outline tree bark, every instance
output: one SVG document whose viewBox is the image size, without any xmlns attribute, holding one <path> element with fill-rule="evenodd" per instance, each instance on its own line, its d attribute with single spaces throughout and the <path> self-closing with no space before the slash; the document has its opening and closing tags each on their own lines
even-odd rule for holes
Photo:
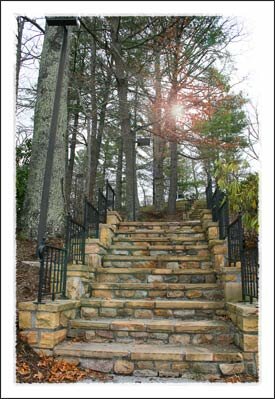
<svg viewBox="0 0 275 399">
<path fill-rule="evenodd" d="M 153 203 L 155 207 L 156 211 L 161 211 L 164 206 L 164 161 L 165 143 L 164 139 L 154 134 L 153 141 Z"/>
<path fill-rule="evenodd" d="M 36 238 L 40 211 L 41 199 L 45 168 L 49 136 L 49 129 L 51 120 L 54 96 L 56 88 L 56 83 L 63 33 L 63 27 L 46 27 L 46 31 L 41 58 L 37 90 L 37 98 L 34 116 L 34 130 L 32 146 L 32 151 L 26 195 L 23 208 L 22 221 L 23 232 L 29 237 Z M 65 181 L 66 149 L 65 150 L 66 142 L 65 138 L 67 126 L 67 100 L 68 78 L 68 66 L 67 64 L 64 73 L 56 138 L 51 183 L 50 188 L 49 203 L 47 221 L 47 234 L 56 236 L 63 233 L 64 223 L 64 204 L 63 189 L 61 185 L 62 180 Z"/>
<path fill-rule="evenodd" d="M 138 192 L 137 170 L 137 163 L 136 158 L 137 160 L 136 142 L 136 138 L 137 120 L 138 100 L 138 88 L 136 83 L 135 91 L 134 112 L 133 124 L 134 128 L 133 135 L 133 157 L 134 177 L 134 199 L 135 215 L 135 219 L 138 219 L 138 215 L 140 207 Z"/>
<path fill-rule="evenodd" d="M 123 147 L 125 155 L 126 165 L 126 211 L 128 220 L 133 220 L 133 203 L 135 176 L 133 150 L 133 135 L 131 134 L 130 117 L 129 106 L 127 97 L 128 91 L 128 81 L 127 74 L 123 60 L 121 46 L 119 39 L 119 17 L 111 17 L 109 19 L 111 26 L 111 44 L 112 52 L 115 64 L 115 73 L 117 84 L 119 103 L 119 116 L 123 141 Z"/>
<path fill-rule="evenodd" d="M 192 172 L 193 176 L 194 186 L 195 187 L 196 199 L 198 199 L 199 195 L 197 184 L 197 179 L 195 167 L 195 163 L 193 159 L 191 159 Z"/>
<path fill-rule="evenodd" d="M 155 58 L 155 101 L 153 105 L 153 203 L 157 211 L 163 210 L 164 204 L 164 177 L 163 168 L 164 158 L 165 140 L 161 137 L 161 102 L 162 98 L 161 91 L 161 85 L 160 62 L 160 55 L 159 51 L 156 51 Z"/>
<path fill-rule="evenodd" d="M 19 78 L 21 63 L 21 54 L 22 40 L 24 25 L 24 19 L 19 16 L 17 18 L 17 24 L 18 28 L 17 39 L 16 59 L 16 99 L 18 96 Z"/>
<path fill-rule="evenodd" d="M 76 142 L 77 136 L 77 132 L 79 117 L 79 112 L 75 110 L 73 128 L 71 139 L 70 148 L 70 157 L 68 163 L 66 175 L 66 203 L 67 211 L 69 211 L 70 207 L 70 199 L 72 184 L 72 179 L 74 166 L 75 156 Z M 77 104 L 77 110 L 79 106 L 79 101 Z"/>
<path fill-rule="evenodd" d="M 122 205 L 121 201 L 122 199 L 122 177 L 123 157 L 123 145 L 122 138 L 119 138 L 118 149 L 117 169 L 116 170 L 116 183 L 115 194 L 116 192 L 115 201 L 115 209 L 120 212 Z"/>
<path fill-rule="evenodd" d="M 99 121 L 97 125 L 97 129 L 96 134 L 91 133 L 91 145 L 90 149 L 91 153 L 90 160 L 91 163 L 90 168 L 90 174 L 89 197 L 92 202 L 93 201 L 95 194 L 96 183 L 96 179 L 99 161 L 100 152 L 102 141 L 105 123 L 106 110 L 109 97 L 110 93 L 111 79 L 111 73 L 108 71 L 105 83 L 104 91 L 103 95 L 102 104 L 99 117 Z"/>
<path fill-rule="evenodd" d="M 177 172 L 178 164 L 177 143 L 175 142 L 170 142 L 170 184 L 169 188 L 168 207 L 168 214 L 171 215 L 175 215 L 176 213 L 176 208 L 177 188 L 177 182 L 178 170 Z"/>
<path fill-rule="evenodd" d="M 171 87 L 169 103 L 170 107 L 168 115 L 168 128 L 171 134 L 176 133 L 176 119 L 173 113 L 172 107 L 177 104 L 177 96 L 179 88 L 178 85 L 179 59 L 180 49 L 179 51 L 180 43 L 180 36 L 176 26 L 177 34 L 175 40 L 175 49 L 172 56 L 172 68 L 171 73 L 172 77 L 171 82 L 172 83 Z M 177 214 L 176 213 L 177 183 L 178 171 L 177 172 L 178 164 L 177 142 L 170 142 L 170 183 L 169 187 L 168 208 L 168 214 L 173 215 Z"/>
</svg>

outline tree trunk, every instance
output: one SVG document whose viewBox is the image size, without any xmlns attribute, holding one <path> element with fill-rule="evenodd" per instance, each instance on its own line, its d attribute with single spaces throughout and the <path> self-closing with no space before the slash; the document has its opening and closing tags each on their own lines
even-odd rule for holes
<svg viewBox="0 0 275 399">
<path fill-rule="evenodd" d="M 87 124 L 87 162 L 86 181 L 86 186 L 85 188 L 87 200 L 88 199 L 91 203 L 92 199 L 91 197 L 90 199 L 90 195 L 91 175 L 91 171 L 92 165 L 91 161 L 92 155 L 91 149 L 92 145 L 91 128 L 91 123 L 89 115 L 86 112 Z"/>
<path fill-rule="evenodd" d="M 136 161 L 137 157 L 136 144 L 136 139 L 137 119 L 138 99 L 138 88 L 136 83 L 135 91 L 134 112 L 133 124 L 134 128 L 133 137 L 133 156 L 134 176 L 134 218 L 138 220 L 138 215 L 140 207 L 138 192 L 137 170 L 137 165 Z"/>
<path fill-rule="evenodd" d="M 21 63 L 21 52 L 22 40 L 24 25 L 24 19 L 19 16 L 18 18 L 17 16 L 17 23 L 18 29 L 17 40 L 16 59 L 16 99 L 18 96 L 19 78 Z"/>
<path fill-rule="evenodd" d="M 198 199 L 199 195 L 197 184 L 197 179 L 195 167 L 195 161 L 192 159 L 191 158 L 192 171 L 194 183 L 195 191 L 196 195 L 196 199 Z"/>
<path fill-rule="evenodd" d="M 178 160 L 177 147 L 177 143 L 175 142 L 170 142 L 170 184 L 169 188 L 168 209 L 168 214 L 171 215 L 175 215 L 176 213 L 176 209 L 177 187 L 177 176 Z"/>
<path fill-rule="evenodd" d="M 157 211 L 163 210 L 164 204 L 164 177 L 163 168 L 164 158 L 165 140 L 160 137 L 161 133 L 161 91 L 160 58 L 160 54 L 157 50 L 155 58 L 155 102 L 153 108 L 153 203 Z"/>
<path fill-rule="evenodd" d="M 63 33 L 63 27 L 46 27 L 45 36 L 41 58 L 37 90 L 37 98 L 34 116 L 34 131 L 28 181 L 26 195 L 23 208 L 22 223 L 23 232 L 29 237 L 37 237 L 37 233 L 40 210 L 42 190 L 49 137 L 49 129 L 51 121 L 58 69 Z M 63 192 L 60 181 L 65 180 L 66 148 L 65 150 L 66 143 L 65 139 L 67 126 L 67 111 L 68 65 L 66 65 L 63 80 L 55 145 L 53 165 L 50 189 L 49 202 L 47 221 L 47 235 L 59 235 L 63 233 L 64 221 L 64 203 Z"/>
<path fill-rule="evenodd" d="M 165 140 L 155 134 L 153 137 L 153 203 L 157 211 L 161 211 L 164 206 L 164 174 L 163 170 L 164 160 Z"/>
<path fill-rule="evenodd" d="M 123 147 L 125 155 L 126 165 L 126 211 L 128 220 L 133 220 L 133 202 L 135 178 L 135 173 L 133 151 L 133 137 L 131 133 L 130 118 L 129 106 L 127 97 L 128 91 L 128 80 L 123 61 L 121 47 L 119 40 L 119 17 L 112 17 L 109 18 L 111 25 L 111 42 L 112 52 L 115 64 L 115 73 L 117 84 L 119 103 L 119 116 L 123 141 Z"/>
<path fill-rule="evenodd" d="M 74 119 L 73 128 L 70 146 L 70 157 L 68 163 L 66 175 L 66 210 L 69 211 L 70 207 L 70 199 L 72 183 L 73 169 L 74 168 L 75 154 L 76 144 L 77 132 L 79 117 L 79 113 L 77 110 L 74 115 Z M 79 107 L 79 103 L 77 103 L 77 108 Z"/>
<path fill-rule="evenodd" d="M 122 177 L 123 157 L 123 147 L 122 138 L 119 139 L 118 150 L 118 156 L 116 174 L 116 186 L 115 191 L 116 195 L 115 198 L 115 210 L 120 211 L 122 206 L 121 202 L 122 196 Z"/>
<path fill-rule="evenodd" d="M 99 161 L 100 153 L 101 146 L 105 123 L 106 110 L 109 97 L 110 93 L 111 79 L 111 75 L 109 71 L 105 82 L 105 86 L 103 95 L 102 104 L 99 117 L 99 121 L 97 131 L 95 136 L 92 131 L 91 141 L 91 145 L 90 152 L 91 150 L 90 163 L 91 161 L 90 170 L 90 177 L 89 194 L 89 198 L 93 201 L 95 194 L 96 183 L 96 179 Z"/>
</svg>

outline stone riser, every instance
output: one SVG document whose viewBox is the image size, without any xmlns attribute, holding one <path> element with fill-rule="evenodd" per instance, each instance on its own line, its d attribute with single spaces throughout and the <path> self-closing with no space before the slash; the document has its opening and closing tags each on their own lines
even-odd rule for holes
<svg viewBox="0 0 275 399">
<path fill-rule="evenodd" d="M 118 230 L 115 232 L 119 234 L 122 233 L 130 233 L 134 234 L 138 233 L 145 234 L 157 233 L 165 235 L 166 234 L 174 233 L 179 234 L 177 233 L 185 234 L 202 233 L 203 231 L 201 225 L 189 226 L 171 226 L 167 225 L 169 226 L 164 226 L 142 227 L 138 228 L 130 226 L 131 227 L 125 226 L 119 226 Z"/>
<path fill-rule="evenodd" d="M 129 248 L 125 249 L 126 248 L 122 249 L 111 249 L 109 250 L 109 254 L 114 255 L 139 256 L 137 255 L 152 256 L 164 255 L 185 256 L 191 255 L 198 256 L 205 256 L 209 255 L 208 249 L 180 249 L 176 250 L 172 248 L 170 250 L 168 249 L 161 250 L 155 249 L 133 249 Z"/>
<path fill-rule="evenodd" d="M 194 300 L 198 299 L 215 300 L 224 300 L 224 295 L 223 290 L 202 290 L 204 289 L 196 290 L 169 290 L 151 289 L 147 290 L 143 289 L 138 290 L 130 289 L 95 289 L 91 288 L 91 296 L 96 298 L 113 299 L 127 298 L 138 299 L 161 299 L 165 298 L 170 299 L 177 299 Z"/>
<path fill-rule="evenodd" d="M 234 340 L 233 338 L 233 334 L 227 333 L 214 333 L 210 332 L 202 333 L 171 333 L 162 331 L 158 332 L 128 331 L 111 331 L 108 329 L 91 329 L 87 330 L 78 328 L 70 328 L 67 335 L 68 337 L 73 338 L 77 337 L 82 339 L 86 342 L 102 343 L 107 342 L 127 343 L 146 344 L 144 343 L 157 345 L 160 344 L 192 344 L 196 345 L 207 344 L 232 344 Z"/>
<path fill-rule="evenodd" d="M 138 273 L 133 272 L 117 273 L 108 274 L 104 272 L 98 272 L 97 270 L 95 278 L 96 282 L 100 282 L 127 283 L 138 283 L 142 282 L 147 283 L 155 282 L 172 283 L 190 283 L 188 284 L 197 283 L 216 283 L 216 278 L 215 273 L 211 272 L 207 274 L 176 274 L 170 273 L 172 274 L 159 273 L 153 276 L 150 272 Z M 140 270 L 143 271 L 143 269 Z"/>
<path fill-rule="evenodd" d="M 120 228 L 128 227 L 141 228 L 150 228 L 154 227 L 161 228 L 165 229 L 165 225 L 167 228 L 176 227 L 180 227 L 178 226 L 184 227 L 189 226 L 200 226 L 200 221 L 198 220 L 190 220 L 188 221 L 179 222 L 174 221 L 164 222 L 166 221 L 159 222 L 153 221 L 155 222 L 148 222 L 134 221 L 120 222 L 119 225 Z"/>
<path fill-rule="evenodd" d="M 196 233 L 189 231 L 173 231 L 165 232 L 154 230 L 153 230 L 149 232 L 135 232 L 131 231 L 127 232 L 122 232 L 116 231 L 116 235 L 119 239 L 126 238 L 131 238 L 129 239 L 134 240 L 137 238 L 146 238 L 150 240 L 150 238 L 161 238 L 176 239 L 180 240 L 185 241 L 185 238 L 191 238 L 192 240 L 196 239 L 205 240 L 205 235 L 201 232 L 196 232 Z"/>
<path fill-rule="evenodd" d="M 149 319 L 153 319 L 167 318 L 171 319 L 176 318 L 182 320 L 201 320 L 205 319 L 209 320 L 213 319 L 218 315 L 226 313 L 221 309 L 158 309 L 154 308 L 150 309 L 141 307 L 133 308 L 125 306 L 121 308 L 109 307 L 99 306 L 101 307 L 93 307 L 91 306 L 87 307 L 83 306 L 81 313 L 83 319 L 90 320 L 99 317 L 115 318 L 117 317 L 122 318 L 141 319 L 139 318 Z"/>
<path fill-rule="evenodd" d="M 106 268 L 151 268 L 166 269 L 164 268 L 173 269 L 208 269 L 211 267 L 212 263 L 206 260 L 201 262 L 195 261 L 189 261 L 191 262 L 183 261 L 162 261 L 158 260 L 154 261 L 155 260 L 149 261 L 139 261 L 135 260 L 131 261 L 122 260 L 118 261 L 108 261 L 103 259 L 103 267 Z M 107 269 L 106 272 L 107 274 Z"/>
<path fill-rule="evenodd" d="M 184 354 L 183 350 L 180 346 L 170 353 L 166 350 L 165 352 L 142 350 L 143 345 L 137 345 L 136 349 L 127 345 L 114 344 L 64 344 L 57 346 L 54 352 L 57 357 L 80 361 L 80 365 L 83 367 L 106 373 L 113 373 L 121 375 L 172 377 L 185 377 L 203 380 L 210 376 L 219 377 L 224 374 L 229 375 L 236 375 L 244 373 L 244 366 L 242 356 L 239 352 L 225 352 L 221 351 L 217 353 L 203 353 L 195 351 Z M 99 350 L 97 345 L 105 345 L 104 350 Z M 120 345 L 117 350 L 113 349 L 115 345 Z"/>
<path fill-rule="evenodd" d="M 179 245 L 184 244 L 185 246 L 206 245 L 206 241 L 204 237 L 202 238 L 195 238 L 191 236 L 192 237 L 184 237 L 179 239 L 173 238 L 157 238 L 159 237 L 153 238 L 147 237 L 138 238 L 134 237 L 130 238 L 124 237 L 114 237 L 113 239 L 113 243 L 116 244 L 127 246 L 150 246 L 173 245 Z"/>
<path fill-rule="evenodd" d="M 244 363 L 242 362 L 231 364 L 233 363 L 217 362 L 206 362 L 166 361 L 139 361 L 129 362 L 132 364 L 131 371 L 126 373 L 124 362 L 120 372 L 117 364 L 120 359 L 100 359 L 96 358 L 76 357 L 80 365 L 85 368 L 90 368 L 96 371 L 104 372 L 110 374 L 125 375 L 139 377 L 151 377 L 174 378 L 182 378 L 190 380 L 194 379 L 194 382 L 203 381 L 207 381 L 210 379 L 218 379 L 223 377 L 220 367 L 224 367 L 225 365 L 229 368 L 235 370 L 234 375 L 240 375 L 244 373 Z M 66 360 L 70 360 L 70 356 L 65 355 Z M 56 358 L 64 358 L 62 356 Z M 75 358 L 71 358 L 72 362 Z"/>
</svg>

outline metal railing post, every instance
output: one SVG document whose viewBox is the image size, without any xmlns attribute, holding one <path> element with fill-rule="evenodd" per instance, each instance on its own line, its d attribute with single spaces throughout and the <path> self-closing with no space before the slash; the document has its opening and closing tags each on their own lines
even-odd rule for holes
<svg viewBox="0 0 275 399">
<path fill-rule="evenodd" d="M 38 254 L 40 263 L 39 274 L 38 296 L 37 302 L 40 303 L 42 302 L 42 293 L 44 281 L 44 255 L 45 245 L 45 241 L 44 238 L 38 248 Z"/>
</svg>

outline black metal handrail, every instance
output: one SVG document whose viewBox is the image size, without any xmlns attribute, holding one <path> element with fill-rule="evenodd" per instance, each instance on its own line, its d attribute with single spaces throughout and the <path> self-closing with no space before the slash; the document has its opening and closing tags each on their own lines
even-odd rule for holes
<svg viewBox="0 0 275 399">
<path fill-rule="evenodd" d="M 225 195 L 217 186 L 212 197 L 212 209 L 213 221 L 216 222 L 219 220 L 219 210 L 221 206 Z"/>
<path fill-rule="evenodd" d="M 99 234 L 99 213 L 97 209 L 85 198 L 84 201 L 84 216 L 85 236 L 87 238 L 98 238 Z"/>
<path fill-rule="evenodd" d="M 85 263 L 85 226 L 72 219 L 71 215 L 67 215 L 66 237 L 66 241 L 67 255 L 68 253 L 67 260 L 68 262 Z"/>
<path fill-rule="evenodd" d="M 208 184 L 206 188 L 206 197 L 207 207 L 208 209 L 212 209 L 212 201 L 213 193 L 212 184 L 212 180 L 209 176 L 208 180 Z"/>
<path fill-rule="evenodd" d="M 98 207 L 99 223 L 106 223 L 107 217 L 107 199 L 104 195 L 101 189 L 99 187 L 98 192 Z"/>
<path fill-rule="evenodd" d="M 106 191 L 107 207 L 108 209 L 113 211 L 115 208 L 115 192 L 111 185 L 110 184 L 108 180 L 106 180 Z"/>
<path fill-rule="evenodd" d="M 211 209 L 213 221 L 219 222 L 219 236 L 221 240 L 227 238 L 228 250 L 228 266 L 237 266 L 238 261 L 241 267 L 242 289 L 243 300 L 245 301 L 248 296 L 250 301 L 252 304 L 253 298 L 258 299 L 258 274 L 259 270 L 258 253 L 258 248 L 245 248 L 244 243 L 244 232 L 242 224 L 242 217 L 241 212 L 239 215 L 233 222 L 229 224 L 229 206 L 227 197 L 217 186 L 213 195 L 212 193 L 212 182 L 209 176 L 206 191 L 207 208 Z"/>
<path fill-rule="evenodd" d="M 58 248 L 50 245 L 46 245 L 44 241 L 39 247 L 38 252 L 40 263 L 39 277 L 38 296 L 38 303 L 41 303 L 44 297 L 50 296 L 52 300 L 55 300 L 56 296 L 60 294 L 61 297 L 65 298 L 66 290 L 67 261 L 67 254 L 66 250 L 62 248 Z"/>
<path fill-rule="evenodd" d="M 243 249 L 243 236 L 242 217 L 240 213 L 239 215 L 233 222 L 229 224 L 228 229 L 228 260 L 229 266 L 233 265 L 236 266 L 236 263 L 241 261 L 241 256 Z"/>
<path fill-rule="evenodd" d="M 247 248 L 242 251 L 241 258 L 241 268 L 242 286 L 242 290 L 243 300 L 245 301 L 248 296 L 251 304 L 253 302 L 253 298 L 258 299 L 259 282 L 258 281 L 259 272 L 258 253 L 258 247 L 254 248 Z"/>
<path fill-rule="evenodd" d="M 228 201 L 226 197 L 224 197 L 222 201 L 222 203 L 218 209 L 218 213 L 219 233 L 219 237 L 220 239 L 224 239 L 226 238 L 228 234 L 229 218 L 229 206 Z"/>
<path fill-rule="evenodd" d="M 38 249 L 38 254 L 40 261 L 38 296 L 38 303 L 42 302 L 43 297 L 50 295 L 53 301 L 58 294 L 65 298 L 66 291 L 67 269 L 67 263 L 72 262 L 85 264 L 85 238 L 92 237 L 98 238 L 99 234 L 99 223 L 106 223 L 107 219 L 107 209 L 114 210 L 114 206 L 115 192 L 108 181 L 106 183 L 106 197 L 100 188 L 98 191 L 98 208 L 94 207 L 85 197 L 83 210 L 84 216 L 84 220 L 83 224 L 72 218 L 71 214 L 67 214 L 66 225 L 66 229 L 65 248 L 59 248 L 46 244 L 44 239 Z"/>
</svg>

